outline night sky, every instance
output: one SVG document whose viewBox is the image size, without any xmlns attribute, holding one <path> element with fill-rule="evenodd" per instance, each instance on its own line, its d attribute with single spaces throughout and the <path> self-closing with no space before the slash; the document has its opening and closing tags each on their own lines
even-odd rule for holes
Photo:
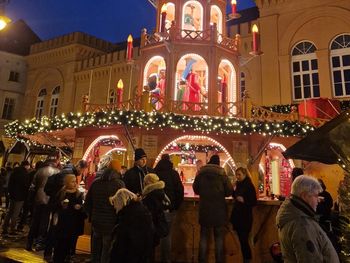
<svg viewBox="0 0 350 263">
<path fill-rule="evenodd" d="M 139 37 L 142 28 L 146 28 L 150 32 L 155 26 L 155 8 L 146 0 L 11 0 L 10 4 L 6 7 L 6 14 L 14 21 L 22 18 L 41 39 L 45 40 L 76 31 L 80 31 L 113 42 L 118 42 L 125 41 L 130 33 L 135 37 Z M 250 7 L 255 5 L 253 0 L 237 0 L 238 4 L 238 10 Z"/>
</svg>

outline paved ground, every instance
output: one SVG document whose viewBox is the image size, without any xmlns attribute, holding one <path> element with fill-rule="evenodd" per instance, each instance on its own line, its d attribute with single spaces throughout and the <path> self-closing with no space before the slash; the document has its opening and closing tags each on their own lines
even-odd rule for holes
<svg viewBox="0 0 350 263">
<path fill-rule="evenodd" d="M 31 252 L 27 251 L 24 249 L 26 241 L 26 232 L 22 235 L 17 237 L 0 237 L 0 262 L 19 262 L 38 263 L 47 262 L 43 260 L 43 251 L 38 251 L 40 252 L 35 251 Z M 72 262 L 77 263 L 89 262 L 90 255 L 81 251 L 77 251 L 77 255 L 72 259 Z"/>
</svg>

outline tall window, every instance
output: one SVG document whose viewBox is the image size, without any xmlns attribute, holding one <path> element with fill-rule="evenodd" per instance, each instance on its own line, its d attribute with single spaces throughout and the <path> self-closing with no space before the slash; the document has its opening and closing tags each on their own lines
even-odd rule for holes
<svg viewBox="0 0 350 263">
<path fill-rule="evenodd" d="M 44 103 L 45 97 L 47 94 L 47 93 L 46 89 L 41 89 L 37 98 L 36 105 L 35 117 L 37 118 L 41 118 L 43 114 L 44 108 Z"/>
<path fill-rule="evenodd" d="M 310 42 L 304 42 L 297 44 L 292 50 L 292 68 L 293 94 L 294 100 L 297 100 L 320 97 L 319 81 L 318 68 L 318 63 L 315 51 L 316 51 L 316 47 Z"/>
<path fill-rule="evenodd" d="M 116 103 L 116 92 L 113 90 L 111 90 L 109 94 L 109 103 L 112 104 Z"/>
<path fill-rule="evenodd" d="M 2 119 L 6 119 L 10 120 L 13 119 L 13 115 L 15 104 L 15 99 L 13 98 L 5 98 L 3 109 L 2 115 Z"/>
<path fill-rule="evenodd" d="M 246 89 L 246 85 L 245 74 L 244 72 L 241 72 L 240 77 L 240 92 L 241 100 L 244 96 L 244 93 Z"/>
<path fill-rule="evenodd" d="M 350 34 L 345 34 L 338 36 L 332 41 L 331 46 L 331 57 L 332 79 L 334 96 L 339 97 L 350 96 Z"/>
<path fill-rule="evenodd" d="M 52 93 L 50 107 L 50 116 L 51 118 L 55 116 L 57 113 L 59 99 L 60 87 L 61 86 L 56 86 L 53 91 Z"/>
</svg>

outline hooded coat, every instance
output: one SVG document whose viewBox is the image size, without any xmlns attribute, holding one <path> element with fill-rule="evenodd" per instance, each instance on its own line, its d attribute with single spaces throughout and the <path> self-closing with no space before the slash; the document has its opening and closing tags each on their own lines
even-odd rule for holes
<svg viewBox="0 0 350 263">
<path fill-rule="evenodd" d="M 232 194 L 232 186 L 223 168 L 218 165 L 214 164 L 207 164 L 201 168 L 198 174 L 195 178 L 193 185 L 193 189 L 195 193 L 200 196 L 199 205 L 199 223 L 201 226 L 212 227 L 217 227 L 225 225 L 227 222 L 227 207 L 226 203 L 225 198 Z"/>
<path fill-rule="evenodd" d="M 283 202 L 276 216 L 276 221 L 279 231 L 279 240 L 280 238 L 282 252 L 285 263 L 292 263 L 296 262 L 303 263 L 318 263 L 322 262 L 326 263 L 338 263 L 339 259 L 335 250 L 327 235 L 322 229 L 316 219 L 316 214 L 310 206 L 297 196 L 291 195 L 291 197 Z"/>
<path fill-rule="evenodd" d="M 173 164 L 171 161 L 167 160 L 160 160 L 156 166 L 155 169 L 156 174 L 158 175 L 159 179 L 165 183 L 165 187 L 164 190 L 166 194 L 170 200 L 170 210 L 177 210 L 180 206 L 183 201 L 184 197 L 184 187 L 182 183 L 179 175 L 177 171 L 173 169 Z"/>
<path fill-rule="evenodd" d="M 150 260 L 153 248 L 153 233 L 154 233 L 152 220 L 152 216 L 146 207 L 139 201 L 132 200 L 118 212 L 118 218 L 117 225 L 113 232 L 113 241 L 111 247 L 111 258 L 110 262 L 146 263 L 150 262 Z"/>
<path fill-rule="evenodd" d="M 155 228 L 154 245 L 157 246 L 161 238 L 165 236 L 169 233 L 169 226 L 165 219 L 164 210 L 168 208 L 169 200 L 166 195 L 164 191 L 164 187 L 165 185 L 163 181 L 159 181 L 145 186 L 142 195 L 143 199 L 142 201 L 144 205 L 148 208 L 152 215 L 153 223 Z"/>
</svg>

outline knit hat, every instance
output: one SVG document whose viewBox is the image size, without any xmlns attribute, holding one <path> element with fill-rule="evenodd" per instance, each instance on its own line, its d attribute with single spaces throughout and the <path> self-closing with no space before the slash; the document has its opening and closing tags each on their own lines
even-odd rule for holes
<svg viewBox="0 0 350 263">
<path fill-rule="evenodd" d="M 148 173 L 144 178 L 144 186 L 146 186 L 152 184 L 153 184 L 159 181 L 159 176 L 158 178 L 157 174 L 153 173 Z"/>
<path fill-rule="evenodd" d="M 144 157 L 148 157 L 147 156 L 145 152 L 142 148 L 139 148 L 135 149 L 135 156 L 134 160 L 137 161 Z"/>
<path fill-rule="evenodd" d="M 118 172 L 118 174 L 121 170 L 121 164 L 119 160 L 115 159 L 114 159 L 110 161 L 109 168 L 110 168 Z"/>
</svg>

